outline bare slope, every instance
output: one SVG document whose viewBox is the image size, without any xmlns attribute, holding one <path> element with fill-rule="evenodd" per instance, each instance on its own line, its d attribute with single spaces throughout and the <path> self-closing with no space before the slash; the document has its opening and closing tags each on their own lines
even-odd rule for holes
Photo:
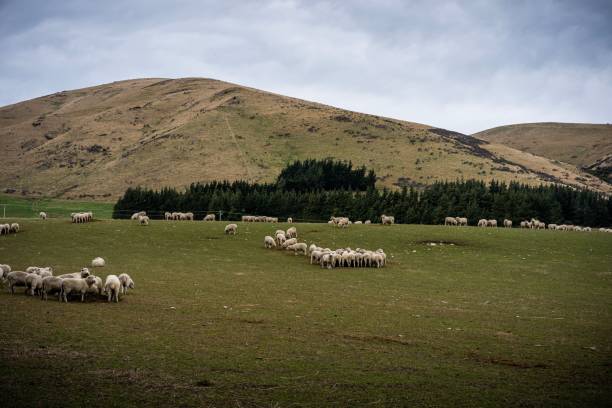
<svg viewBox="0 0 612 408">
<path fill-rule="evenodd" d="M 544 159 L 546 166 L 534 165 L 530 159 L 508 161 L 486 143 L 464 135 L 425 125 L 357 113 L 209 79 L 187 78 L 183 79 L 142 79 L 117 82 L 78 90 L 62 92 L 0 108 L 0 146 L 2 165 L 0 189 L 11 189 L 30 195 L 44 195 L 68 198 L 85 197 L 113 200 L 129 186 L 141 185 L 155 188 L 169 185 L 181 187 L 196 181 L 247 179 L 253 181 L 271 181 L 288 161 L 296 159 L 332 157 L 352 160 L 354 164 L 367 166 L 374 169 L 380 177 L 380 186 L 423 185 L 438 180 L 464 178 L 519 180 L 530 184 L 555 181 L 610 191 L 611 187 L 569 166 L 556 165 Z"/>
<path fill-rule="evenodd" d="M 537 155 L 560 161 L 593 171 L 612 166 L 610 159 L 612 155 L 612 125 L 608 124 L 547 123 L 531 123 L 497 127 L 474 134 L 477 138 L 504 145 Z"/>
</svg>

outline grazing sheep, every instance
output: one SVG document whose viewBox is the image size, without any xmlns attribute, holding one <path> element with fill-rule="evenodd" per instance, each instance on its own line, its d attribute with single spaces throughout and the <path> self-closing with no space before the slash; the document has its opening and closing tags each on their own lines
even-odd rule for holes
<svg viewBox="0 0 612 408">
<path fill-rule="evenodd" d="M 371 220 L 367 220 L 363 223 L 366 224 L 371 224 Z"/>
<path fill-rule="evenodd" d="M 53 268 L 49 266 L 45 267 L 41 267 L 31 266 L 27 268 L 26 267 L 26 272 L 36 274 L 42 278 L 49 276 L 53 276 Z"/>
<path fill-rule="evenodd" d="M 456 217 L 456 219 L 458 223 L 459 226 L 467 226 L 468 224 L 468 219 L 465 217 Z"/>
<path fill-rule="evenodd" d="M 7 274 L 6 279 L 8 282 L 9 287 L 9 291 L 13 294 L 15 293 L 15 287 L 26 287 L 26 277 L 31 274 L 26 273 L 28 272 L 18 271 L 14 271 Z"/>
<path fill-rule="evenodd" d="M 447 217 L 446 216 L 444 223 L 445 227 L 447 225 L 457 225 L 458 223 L 457 219 L 454 217 L 449 217 L 451 216 Z"/>
<path fill-rule="evenodd" d="M 104 291 L 108 297 L 108 302 L 110 302 L 114 299 L 117 303 L 119 300 L 119 293 L 122 287 L 121 282 L 116 275 L 107 275 L 104 287 Z"/>
<path fill-rule="evenodd" d="M 29 273 L 26 277 L 25 279 L 26 287 L 26 293 L 27 295 L 29 289 L 30 291 L 31 296 L 34 296 L 40 293 L 42 289 L 42 277 L 37 274 L 33 273 Z"/>
<path fill-rule="evenodd" d="M 287 250 L 293 250 L 295 255 L 297 255 L 299 251 L 300 252 L 304 254 L 302 255 L 307 255 L 307 245 L 304 243 L 297 243 L 290 245 L 285 248 Z"/>
<path fill-rule="evenodd" d="M 41 300 L 48 300 L 48 294 L 56 293 L 59 294 L 61 293 L 61 287 L 63 279 L 59 277 L 50 276 L 48 277 L 42 278 Z M 61 301 L 61 296 L 59 300 Z"/>
<path fill-rule="evenodd" d="M 284 233 L 278 233 L 278 231 L 275 237 L 276 239 L 276 245 L 280 247 L 281 246 L 283 245 L 286 240 L 286 237 Z"/>
<path fill-rule="evenodd" d="M 225 228 L 224 232 L 226 233 L 224 234 L 230 234 L 235 235 L 237 231 L 237 224 L 228 224 Z"/>
<path fill-rule="evenodd" d="M 362 221 L 355 221 L 354 223 L 355 225 L 359 225 L 363 224 Z"/>
<path fill-rule="evenodd" d="M 504 219 L 503 224 L 505 228 L 512 228 L 512 221 L 508 219 Z"/>
<path fill-rule="evenodd" d="M 75 279 L 80 278 L 86 278 L 90 276 L 90 272 L 88 268 L 82 268 L 80 272 L 64 274 L 58 276 L 58 278 L 66 279 L 69 278 Z"/>
<path fill-rule="evenodd" d="M 127 273 L 123 273 L 118 276 L 118 278 L 121 283 L 121 293 L 123 294 L 127 294 L 128 290 L 129 289 L 133 289 L 135 288 L 135 284 L 130 275 L 126 274 Z"/>
<path fill-rule="evenodd" d="M 46 220 L 47 218 L 47 213 L 45 212 L 40 212 L 39 214 L 39 218 L 43 220 Z"/>
<path fill-rule="evenodd" d="M 84 302 L 85 296 L 89 290 L 91 286 L 95 284 L 95 279 L 93 276 L 89 276 L 86 278 L 69 278 L 62 281 L 60 296 L 64 301 L 64 302 L 68 303 L 68 295 L 75 293 L 81 295 L 81 302 Z"/>
<path fill-rule="evenodd" d="M 102 293 L 104 289 L 102 281 L 103 280 L 99 277 L 94 275 L 90 275 L 90 277 L 94 279 L 94 284 L 88 287 L 87 294 L 91 294 L 99 296 L 103 294 Z"/>
<path fill-rule="evenodd" d="M 287 223 L 293 223 L 293 219 L 290 217 L 287 218 Z"/>
<path fill-rule="evenodd" d="M 297 233 L 297 229 L 294 227 L 290 227 L 286 232 L 286 237 L 289 238 L 296 238 L 298 237 Z"/>
<path fill-rule="evenodd" d="M 489 222 L 485 219 L 480 219 L 478 222 L 478 227 L 487 227 L 488 223 Z"/>
<path fill-rule="evenodd" d="M 293 245 L 297 243 L 297 239 L 295 238 L 290 238 L 292 239 L 288 239 L 282 244 L 282 248 L 286 248 L 291 245 Z"/>
<path fill-rule="evenodd" d="M 171 220 L 172 218 L 172 213 L 168 212 L 164 212 L 166 213 L 164 214 L 165 220 Z"/>
<path fill-rule="evenodd" d="M 10 225 L 8 224 L 0 224 L 0 235 L 8 235 L 10 232 Z"/>
<path fill-rule="evenodd" d="M 149 217 L 145 215 L 146 216 L 139 216 L 138 219 L 140 225 L 145 226 L 149 225 Z"/>
<path fill-rule="evenodd" d="M 382 226 L 383 225 L 393 225 L 395 221 L 394 220 L 394 216 L 386 216 L 384 213 L 381 217 Z"/>
<path fill-rule="evenodd" d="M 264 244 L 265 248 L 274 248 L 276 247 L 276 243 L 273 237 L 269 236 L 265 236 L 264 240 Z"/>
<path fill-rule="evenodd" d="M 92 267 L 104 267 L 105 265 L 105 261 L 104 259 L 100 257 L 97 257 L 93 259 L 91 263 Z"/>
<path fill-rule="evenodd" d="M 497 225 L 497 220 L 493 219 L 489 220 L 487 220 L 487 226 L 490 227 L 495 227 L 496 229 Z"/>
<path fill-rule="evenodd" d="M 520 228 L 529 228 L 527 229 L 531 228 L 531 223 L 529 221 L 525 221 L 525 220 L 520 222 Z"/>
<path fill-rule="evenodd" d="M 5 281 L 8 274 L 9 273 L 11 272 L 11 268 L 10 265 L 6 264 L 0 264 L 0 281 L 3 282 Z"/>
<path fill-rule="evenodd" d="M 207 214 L 203 219 L 203 221 L 215 221 L 216 219 L 216 215 L 214 214 Z"/>
<path fill-rule="evenodd" d="M 146 216 L 146 212 L 144 211 L 134 213 L 131 217 L 131 220 L 137 220 L 142 216 Z"/>
<path fill-rule="evenodd" d="M 557 228 L 557 224 L 551 223 L 552 224 L 548 224 L 547 227 L 550 230 L 556 230 Z"/>
<path fill-rule="evenodd" d="M 12 223 L 10 226 L 10 232 L 14 233 L 18 233 L 20 229 L 20 227 L 18 223 Z"/>
</svg>

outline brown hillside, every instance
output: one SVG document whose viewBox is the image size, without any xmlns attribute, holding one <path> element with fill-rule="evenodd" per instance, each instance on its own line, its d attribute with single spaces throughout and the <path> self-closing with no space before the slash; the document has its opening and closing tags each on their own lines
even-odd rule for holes
<svg viewBox="0 0 612 408">
<path fill-rule="evenodd" d="M 559 182 L 611 192 L 611 186 L 568 166 L 506 150 L 468 136 L 419 124 L 352 112 L 210 79 L 186 78 L 182 79 L 143 79 L 123 81 L 82 89 L 62 92 L 0 108 L 0 146 L 2 165 L 0 189 L 24 194 L 76 198 L 114 199 L 129 186 L 139 185 L 156 188 L 164 186 L 182 187 L 196 181 L 247 179 L 253 181 L 272 181 L 286 163 L 295 159 L 331 157 L 350 160 L 357 165 L 365 165 L 377 171 L 380 186 L 424 185 L 437 180 L 464 178 L 518 180 L 528 183 Z"/>
</svg>

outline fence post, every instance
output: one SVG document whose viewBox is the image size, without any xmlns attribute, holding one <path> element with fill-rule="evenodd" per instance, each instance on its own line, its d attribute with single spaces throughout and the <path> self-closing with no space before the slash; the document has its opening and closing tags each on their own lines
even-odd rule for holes
<svg viewBox="0 0 612 408">
<path fill-rule="evenodd" d="M 219 211 L 219 221 L 222 221 L 222 211 Z"/>
</svg>

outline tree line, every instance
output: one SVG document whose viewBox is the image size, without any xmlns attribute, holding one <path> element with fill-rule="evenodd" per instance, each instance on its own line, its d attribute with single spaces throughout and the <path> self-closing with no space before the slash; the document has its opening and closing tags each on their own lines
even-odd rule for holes
<svg viewBox="0 0 612 408">
<path fill-rule="evenodd" d="M 205 213 L 222 211 L 222 219 L 239 220 L 243 214 L 276 216 L 280 218 L 291 217 L 295 220 L 312 221 L 326 221 L 332 216 L 346 216 L 353 220 L 371 220 L 378 223 L 381 214 L 394 215 L 397 223 L 441 224 L 446 216 L 466 216 L 472 226 L 481 218 L 502 220 L 507 217 L 517 223 L 521 220 L 535 218 L 547 223 L 563 223 L 596 227 L 609 226 L 612 220 L 612 201 L 603 194 L 588 190 L 577 190 L 566 186 L 554 185 L 531 186 L 515 182 L 507 183 L 495 181 L 488 183 L 476 180 L 449 182 L 437 182 L 421 190 L 404 188 L 398 191 L 378 190 L 371 186 L 364 191 L 349 189 L 286 189 L 277 183 L 261 184 L 242 181 L 228 182 L 194 183 L 182 193 L 172 188 L 153 190 L 142 188 L 129 188 L 114 206 L 113 218 L 129 218 L 133 212 L 145 210 L 151 218 L 162 218 L 166 211 L 194 212 L 200 220 Z"/>
</svg>

